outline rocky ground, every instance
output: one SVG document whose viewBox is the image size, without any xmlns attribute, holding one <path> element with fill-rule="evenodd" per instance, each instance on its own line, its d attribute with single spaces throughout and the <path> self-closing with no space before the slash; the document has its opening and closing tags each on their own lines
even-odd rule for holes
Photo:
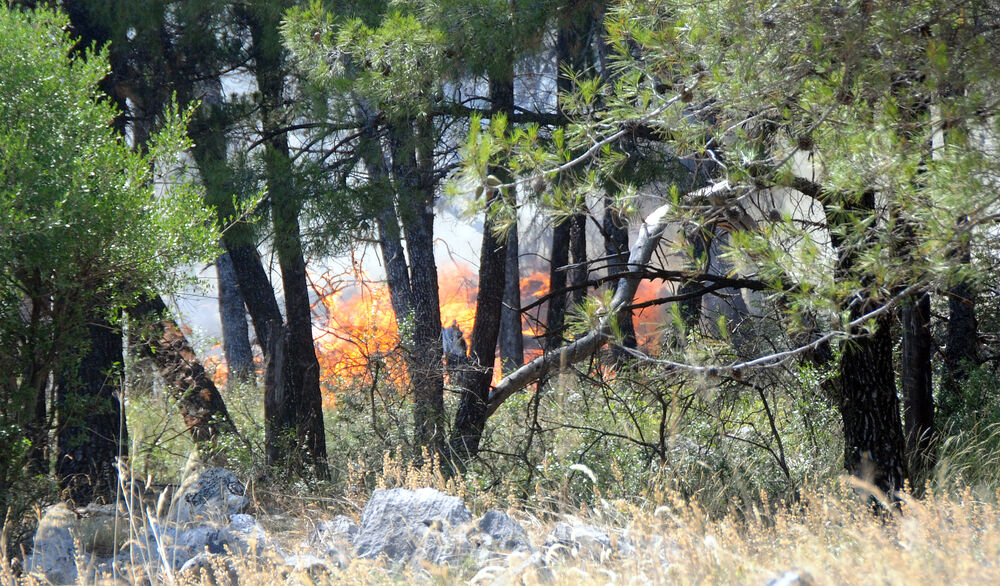
<svg viewBox="0 0 1000 586">
<path fill-rule="evenodd" d="M 293 528 L 272 533 L 246 511 L 249 503 L 242 483 L 229 471 L 213 467 L 189 478 L 166 506 L 93 506 L 75 512 L 62 503 L 48 508 L 41 519 L 32 547 L 20 570 L 21 579 L 56 584 L 89 583 L 315 583 L 368 581 L 466 581 L 485 584 L 594 582 L 573 579 L 574 573 L 604 582 L 628 583 L 664 580 L 668 573 L 649 573 L 641 568 L 669 568 L 674 545 L 666 535 L 590 524 L 573 517 L 545 525 L 545 532 L 529 531 L 506 511 L 489 510 L 477 518 L 462 499 L 428 488 L 375 490 L 357 521 L 344 515 L 323 519 L 296 518 Z M 807 574 L 792 571 L 774 578 L 770 583 L 787 585 L 811 583 Z"/>
</svg>

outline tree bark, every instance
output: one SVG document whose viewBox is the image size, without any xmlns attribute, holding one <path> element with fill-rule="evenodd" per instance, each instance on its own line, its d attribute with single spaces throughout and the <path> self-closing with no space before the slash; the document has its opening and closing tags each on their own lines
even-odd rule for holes
<svg viewBox="0 0 1000 586">
<path fill-rule="evenodd" d="M 224 353 L 228 371 L 228 380 L 240 383 L 253 383 L 255 379 L 255 372 L 244 301 L 240 292 L 237 278 L 232 259 L 228 253 L 223 253 L 216 261 L 219 297 L 219 308 L 223 333 Z"/>
<path fill-rule="evenodd" d="M 963 277 L 959 278 L 947 292 L 949 311 L 946 327 L 944 355 L 944 364 L 938 413 L 939 427 L 944 431 L 948 430 L 949 420 L 963 407 L 965 391 L 964 387 L 968 379 L 969 372 L 979 364 L 977 348 L 978 326 L 976 315 L 976 291 L 971 281 Z M 960 267 L 965 268 L 971 264 L 971 254 L 966 243 L 958 254 Z"/>
<path fill-rule="evenodd" d="M 235 433 L 236 429 L 227 410 L 224 402 L 213 382 L 208 376 L 193 349 L 176 323 L 168 317 L 167 307 L 161 297 L 155 297 L 142 302 L 129 311 L 129 317 L 139 324 L 154 320 L 139 333 L 141 353 L 151 359 L 180 408 L 183 419 L 195 442 L 205 448 L 210 449 L 210 443 L 223 433 Z"/>
<path fill-rule="evenodd" d="M 273 438 L 286 437 L 294 440 L 291 449 L 273 453 L 281 456 L 280 461 L 270 463 L 276 465 L 290 464 L 299 456 L 313 474 L 321 479 L 329 476 L 318 362 L 313 338 L 311 306 L 298 217 L 301 205 L 292 189 L 292 170 L 287 135 L 280 128 L 280 109 L 282 104 L 285 73 L 284 57 L 278 27 L 281 16 L 280 6 L 256 5 L 247 9 L 251 40 L 251 55 L 254 61 L 254 71 L 261 98 L 261 115 L 265 152 L 265 175 L 272 212 L 275 245 L 282 277 L 287 322 L 285 332 L 287 376 L 282 402 L 265 401 L 265 405 L 280 411 L 265 417 L 267 423 L 281 426 L 269 435 Z"/>
<path fill-rule="evenodd" d="M 845 443 L 844 462 L 849 473 L 872 484 L 891 498 L 900 490 L 908 477 L 904 438 L 893 366 L 893 341 L 890 330 L 891 322 L 887 314 L 876 321 L 873 331 L 864 335 L 858 330 L 849 332 L 856 337 L 844 343 L 839 373 L 840 396 L 839 407 L 843 423 Z M 842 206 L 826 205 L 826 212 L 834 247 L 838 255 L 836 271 L 839 279 L 848 276 L 853 268 L 857 247 L 865 245 L 871 237 L 862 233 L 856 241 L 845 242 L 836 229 L 856 216 L 875 214 L 875 191 L 867 191 L 857 202 L 849 196 Z M 854 319 L 866 313 L 874 301 L 860 293 L 849 304 L 849 316 Z"/>
<path fill-rule="evenodd" d="M 487 196 L 487 209 L 484 223 L 474 327 L 472 331 L 469 358 L 471 364 L 459 375 L 459 383 L 462 393 L 456 414 L 451 443 L 451 455 L 459 461 L 467 460 L 478 453 L 479 445 L 486 421 L 486 410 L 493 373 L 505 285 L 506 246 L 493 232 L 494 224 L 489 211 L 490 203 L 503 195 L 495 192 Z"/>
<path fill-rule="evenodd" d="M 518 227 L 516 222 L 510 228 L 506 244 L 506 259 L 505 263 L 503 305 L 501 310 L 500 337 L 499 341 L 502 373 L 505 375 L 515 370 L 524 364 L 524 353 L 523 330 L 521 315 L 521 306 Z"/>
<path fill-rule="evenodd" d="M 914 297 L 911 303 L 903 307 L 901 313 L 902 335 L 902 388 L 904 400 L 904 416 L 906 449 L 910 473 L 916 481 L 914 489 L 920 491 L 934 464 L 933 441 L 935 433 L 934 420 L 934 402 L 932 394 L 932 366 L 931 362 L 932 342 L 930 328 L 931 295 L 925 292 Z"/>
<path fill-rule="evenodd" d="M 564 290 L 567 285 L 567 274 L 565 268 L 569 261 L 570 237 L 570 222 L 564 222 L 553 227 L 550 255 L 549 290 L 554 292 Z M 563 334 L 568 295 L 562 293 L 550 296 L 547 308 L 546 321 L 545 350 L 552 350 L 561 346 L 563 342 Z"/>
<path fill-rule="evenodd" d="M 570 218 L 570 260 L 572 267 L 569 271 L 569 285 L 574 288 L 570 296 L 570 306 L 579 306 L 587 296 L 586 284 L 588 280 L 589 272 L 587 261 L 587 247 L 586 234 L 587 214 L 577 213 Z"/>
<path fill-rule="evenodd" d="M 436 264 L 433 246 L 434 191 L 426 171 L 426 153 L 421 153 L 423 159 L 418 166 L 417 142 L 426 142 L 430 137 L 417 135 L 412 119 L 394 122 L 390 129 L 390 146 L 392 153 L 392 169 L 399 196 L 399 209 L 409 262 L 413 321 L 412 338 L 406 346 L 410 379 L 413 389 L 414 439 L 415 445 L 428 448 L 432 453 L 439 453 L 443 445 L 445 422 L 443 391 L 442 337 Z M 425 144 L 421 144 L 422 151 L 430 148 Z"/>
<path fill-rule="evenodd" d="M 604 236 L 604 247 L 608 264 L 607 273 L 610 278 L 618 274 L 626 269 L 629 242 L 627 223 L 618 210 L 612 205 L 610 196 L 606 194 L 604 198 L 604 215 L 602 225 Z M 615 344 L 613 351 L 615 362 L 620 365 L 631 358 L 626 349 L 633 349 L 637 347 L 637 342 L 632 312 L 626 311 L 621 314 L 618 324 L 618 329 L 621 339 L 619 344 Z"/>
<path fill-rule="evenodd" d="M 103 318 L 95 316 L 88 328 L 87 350 L 75 371 L 61 376 L 56 388 L 59 420 L 57 446 L 56 473 L 63 496 L 81 507 L 95 501 L 112 502 L 118 488 L 116 462 L 127 453 L 128 445 L 123 411 L 118 392 L 122 378 L 123 352 L 122 333 Z"/>
</svg>

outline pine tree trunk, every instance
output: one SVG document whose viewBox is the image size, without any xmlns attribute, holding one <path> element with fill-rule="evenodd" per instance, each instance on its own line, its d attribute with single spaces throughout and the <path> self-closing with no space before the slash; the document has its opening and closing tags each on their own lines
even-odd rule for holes
<svg viewBox="0 0 1000 586">
<path fill-rule="evenodd" d="M 456 414 L 451 444 L 452 454 L 460 463 L 478 454 L 480 440 L 487 420 L 486 410 L 493 373 L 505 284 L 506 247 L 493 233 L 494 224 L 487 210 L 483 231 L 474 327 L 471 337 L 468 367 L 463 370 L 459 377 L 459 385 L 462 393 Z M 496 193 L 489 195 L 487 209 L 494 198 L 503 196 Z"/>
<path fill-rule="evenodd" d="M 244 302 L 239 287 L 232 259 L 227 252 L 218 257 L 216 262 L 219 296 L 219 305 L 224 345 L 224 353 L 228 371 L 228 380 L 240 383 L 253 383 L 255 378 L 255 371 Z"/>
<path fill-rule="evenodd" d="M 130 318 L 141 325 L 151 319 L 152 323 L 139 333 L 140 352 L 152 361 L 180 408 L 183 419 L 195 442 L 208 449 L 213 441 L 222 433 L 235 433 L 235 428 L 221 396 L 183 333 L 175 322 L 167 316 L 167 308 L 159 296 L 142 302 L 129 311 Z"/>
<path fill-rule="evenodd" d="M 841 359 L 839 382 L 840 389 L 839 408 L 843 421 L 845 445 L 845 466 L 849 473 L 872 484 L 891 498 L 901 489 L 908 477 L 904 438 L 893 366 L 893 340 L 891 334 L 891 315 L 885 313 L 877 320 L 874 331 L 864 335 L 857 329 L 850 333 L 859 337 L 844 342 Z M 862 234 L 857 241 L 844 242 L 837 229 L 854 217 L 875 214 L 875 191 L 867 191 L 858 202 L 849 197 L 843 207 L 827 205 L 827 219 L 838 258 L 836 271 L 839 279 L 847 276 L 853 268 L 858 246 L 864 245 L 870 238 Z M 849 305 L 849 314 L 852 321 L 875 308 L 871 301 L 860 294 Z"/>
<path fill-rule="evenodd" d="M 547 308 L 545 342 L 544 346 L 546 350 L 552 350 L 561 346 L 563 342 L 563 333 L 568 297 L 566 293 L 555 293 L 566 288 L 567 284 L 567 273 L 565 268 L 569 261 L 570 237 L 570 222 L 564 222 L 553 227 L 550 255 L 549 287 L 550 293 Z"/>
<path fill-rule="evenodd" d="M 265 152 L 265 175 L 272 212 L 275 245 L 282 277 L 286 314 L 285 341 L 286 345 L 285 363 L 288 367 L 282 401 L 264 401 L 279 412 L 267 414 L 265 418 L 269 423 L 281 426 L 270 434 L 271 438 L 287 437 L 295 442 L 289 449 L 280 451 L 281 461 L 270 464 L 305 464 L 316 477 L 325 478 L 329 476 L 318 362 L 313 338 L 311 306 L 298 218 L 300 207 L 297 194 L 292 191 L 292 172 L 287 135 L 279 128 L 286 68 L 278 27 L 282 13 L 278 7 L 261 5 L 248 8 L 251 48 L 256 79 L 261 98 L 261 115 Z"/>
<path fill-rule="evenodd" d="M 967 279 L 961 278 L 947 291 L 949 312 L 946 328 L 944 355 L 944 364 L 938 413 L 940 427 L 947 433 L 948 421 L 963 407 L 965 391 L 964 387 L 968 378 L 970 370 L 975 368 L 979 362 L 977 348 L 978 326 L 976 315 L 976 292 L 973 284 Z M 971 256 L 967 243 L 958 255 L 962 266 L 967 268 L 971 263 Z"/>
<path fill-rule="evenodd" d="M 112 502 L 118 488 L 116 462 L 127 454 L 128 444 L 122 407 L 118 393 L 122 379 L 123 347 L 121 331 L 99 316 L 88 327 L 88 348 L 75 372 L 64 374 L 57 385 L 57 401 L 59 418 L 56 472 L 64 497 L 81 507 L 95 501 Z"/>
<path fill-rule="evenodd" d="M 439 453 L 443 446 L 445 423 L 443 392 L 443 350 L 437 275 L 433 244 L 434 192 L 426 170 L 426 153 L 418 166 L 418 143 L 427 139 L 414 132 L 414 122 L 408 120 L 396 123 L 390 129 L 390 146 L 392 150 L 392 169 L 399 193 L 399 209 L 409 263 L 412 300 L 413 334 L 407 345 L 409 372 L 413 393 L 414 445 L 428 448 L 432 453 Z M 428 149 L 427 145 L 422 144 L 422 150 Z"/>
<path fill-rule="evenodd" d="M 932 365 L 931 361 L 932 345 L 930 326 L 931 299 L 929 292 L 914 296 L 911 304 L 903 307 L 901 313 L 902 335 L 902 388 L 904 400 L 904 416 L 906 447 L 910 473 L 914 481 L 914 488 L 919 491 L 933 467 L 934 461 L 933 442 L 935 433 L 934 418 L 934 402 L 932 392 Z"/>
<path fill-rule="evenodd" d="M 506 244 L 506 253 L 503 304 L 501 311 L 500 336 L 499 340 L 501 360 L 501 367 L 503 375 L 515 370 L 524 364 L 524 354 L 523 327 L 521 317 L 521 306 L 518 227 L 516 223 L 510 228 Z"/>
<path fill-rule="evenodd" d="M 607 273 L 610 278 L 627 270 L 627 263 L 629 252 L 629 241 L 627 223 L 618 210 L 613 207 L 610 195 L 604 195 L 604 214 L 602 226 L 604 234 L 604 246 L 608 264 Z M 613 347 L 613 354 L 616 362 L 620 365 L 631 358 L 625 348 L 636 349 L 637 343 L 632 311 L 620 313 L 618 328 L 621 335 L 621 341 Z"/>
</svg>

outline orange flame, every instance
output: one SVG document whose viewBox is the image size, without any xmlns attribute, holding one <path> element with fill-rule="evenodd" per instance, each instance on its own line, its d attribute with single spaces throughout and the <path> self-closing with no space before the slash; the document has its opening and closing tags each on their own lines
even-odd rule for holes
<svg viewBox="0 0 1000 586">
<path fill-rule="evenodd" d="M 396 322 L 388 287 L 385 283 L 370 278 L 356 265 L 351 271 L 312 276 L 312 287 L 319 301 L 314 306 L 314 333 L 324 395 L 324 407 L 334 407 L 336 392 L 360 380 L 371 382 L 373 376 L 380 376 L 398 389 L 404 389 L 408 383 Z M 468 340 L 474 325 L 478 276 L 471 266 L 456 265 L 440 270 L 438 280 L 442 327 L 457 323 Z M 666 313 L 662 305 L 635 311 L 634 321 L 639 345 L 650 350 L 657 349 L 659 333 Z M 543 305 L 522 318 L 526 362 L 542 354 L 540 342 L 544 334 Z M 537 271 L 519 280 L 523 306 L 549 294 L 548 271 Z M 639 285 L 634 302 L 638 303 L 670 294 L 670 285 L 643 280 Z M 227 369 L 224 358 L 214 353 L 204 361 L 217 385 L 225 384 Z M 494 366 L 494 383 L 498 382 L 501 374 L 498 356 Z"/>
</svg>

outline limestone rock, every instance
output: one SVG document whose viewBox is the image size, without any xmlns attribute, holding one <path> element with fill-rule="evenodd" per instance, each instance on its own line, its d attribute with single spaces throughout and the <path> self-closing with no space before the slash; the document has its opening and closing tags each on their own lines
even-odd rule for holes
<svg viewBox="0 0 1000 586">
<path fill-rule="evenodd" d="M 575 557 L 584 557 L 598 561 L 602 561 L 613 552 L 610 536 L 605 532 L 593 526 L 581 523 L 575 524 L 560 521 L 546 538 L 544 545 L 549 555 L 567 553 Z"/>
<path fill-rule="evenodd" d="M 531 551 L 532 547 L 525 529 L 515 520 L 506 513 L 499 510 L 491 510 L 483 515 L 478 524 L 478 528 L 484 535 L 489 537 L 490 541 L 487 545 L 493 550 L 509 552 L 518 551 Z"/>
<path fill-rule="evenodd" d="M 348 517 L 340 515 L 331 520 L 320 521 L 311 533 L 308 542 L 309 546 L 327 558 L 332 560 L 337 567 L 344 567 L 354 555 L 354 542 L 359 530 L 358 524 Z"/>
<path fill-rule="evenodd" d="M 47 508 L 38 525 L 34 538 L 31 554 L 27 557 L 24 568 L 26 574 L 36 575 L 53 584 L 71 584 L 76 582 L 78 575 L 76 563 L 76 549 L 72 532 L 77 521 L 77 515 L 64 504 L 60 503 Z"/>
<path fill-rule="evenodd" d="M 394 561 L 406 561 L 421 549 L 420 558 L 438 563 L 453 556 L 460 547 L 452 535 L 452 530 L 471 519 L 471 513 L 460 498 L 447 495 L 429 487 L 414 491 L 405 489 L 375 490 L 362 514 L 361 524 L 354 542 L 357 555 L 362 558 L 373 558 L 383 555 Z"/>
<path fill-rule="evenodd" d="M 249 501 L 245 496 L 245 487 L 233 473 L 223 468 L 210 468 L 186 478 L 173 500 L 169 516 L 169 521 L 183 524 L 199 520 L 223 521 L 235 514 L 241 513 L 248 505 Z"/>
</svg>

